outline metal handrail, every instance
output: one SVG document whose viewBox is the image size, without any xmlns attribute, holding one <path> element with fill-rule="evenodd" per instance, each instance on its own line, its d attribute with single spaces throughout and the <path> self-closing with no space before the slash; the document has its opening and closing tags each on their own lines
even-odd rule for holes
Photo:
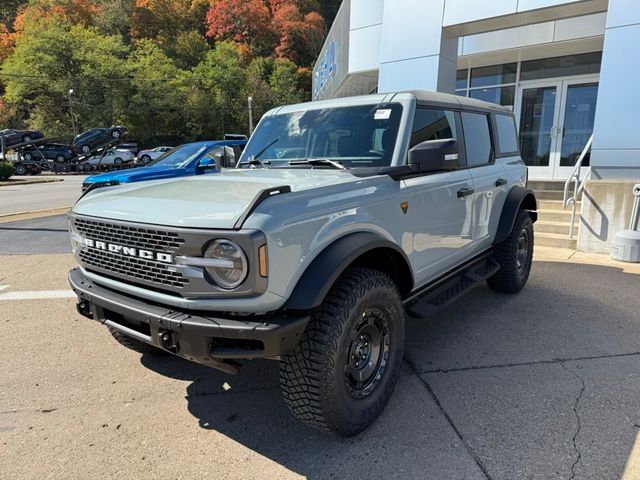
<svg viewBox="0 0 640 480">
<path fill-rule="evenodd" d="M 572 212 L 570 221 L 569 238 L 572 239 L 574 235 L 574 227 L 577 205 L 578 198 L 584 189 L 586 182 L 590 176 L 591 171 L 590 167 L 582 180 L 581 177 L 582 164 L 584 159 L 591 148 L 593 140 L 593 135 L 591 135 L 589 139 L 577 161 L 571 174 L 565 183 L 563 197 L 563 209 L 566 209 L 570 203 L 572 206 Z M 573 196 L 569 198 L 569 188 L 573 181 Z"/>
</svg>

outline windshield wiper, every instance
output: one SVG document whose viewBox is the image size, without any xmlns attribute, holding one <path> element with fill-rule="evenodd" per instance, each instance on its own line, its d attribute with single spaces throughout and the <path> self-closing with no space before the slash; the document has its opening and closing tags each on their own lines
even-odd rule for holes
<svg viewBox="0 0 640 480">
<path fill-rule="evenodd" d="M 336 161 L 328 159 L 322 158 L 310 158 L 312 159 L 298 160 L 293 160 L 288 162 L 291 166 L 300 165 L 313 165 L 332 166 L 335 168 L 343 170 L 347 168 L 340 163 Z"/>
<path fill-rule="evenodd" d="M 239 166 L 245 165 L 256 166 L 258 165 L 264 168 L 268 168 L 267 166 L 271 164 L 271 160 L 262 161 L 258 159 L 250 157 L 248 160 L 239 162 L 238 165 Z"/>
<path fill-rule="evenodd" d="M 263 154 L 272 146 L 279 141 L 279 137 L 276 137 L 258 152 L 257 154 L 249 156 L 249 157 L 246 161 L 242 161 L 237 164 L 236 168 L 245 165 L 255 166 L 258 165 L 264 168 L 267 168 L 266 165 L 270 165 L 272 162 L 268 161 L 263 162 L 258 159 Z"/>
</svg>

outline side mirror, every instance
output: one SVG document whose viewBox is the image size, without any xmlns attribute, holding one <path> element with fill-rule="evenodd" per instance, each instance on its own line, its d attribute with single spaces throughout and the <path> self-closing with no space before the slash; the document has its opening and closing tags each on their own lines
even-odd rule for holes
<svg viewBox="0 0 640 480">
<path fill-rule="evenodd" d="M 198 162 L 198 168 L 203 170 L 216 169 L 218 168 L 216 163 L 214 159 L 209 157 L 201 158 Z"/>
<path fill-rule="evenodd" d="M 441 140 L 433 140 L 422 142 L 411 149 L 408 154 L 408 164 L 418 173 L 424 173 L 442 171 L 450 171 L 458 169 L 458 146 L 456 141 L 452 139 L 445 139 Z"/>
</svg>

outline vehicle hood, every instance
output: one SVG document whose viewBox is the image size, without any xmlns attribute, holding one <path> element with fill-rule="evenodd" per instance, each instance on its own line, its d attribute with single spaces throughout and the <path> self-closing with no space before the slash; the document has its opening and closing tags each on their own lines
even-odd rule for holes
<svg viewBox="0 0 640 480">
<path fill-rule="evenodd" d="M 294 192 L 363 180 L 345 171 L 298 169 L 260 169 L 248 170 L 225 169 L 216 175 L 201 175 L 177 179 L 163 180 L 110 187 L 95 190 L 79 200 L 73 208 L 75 214 L 160 225 L 184 227 L 231 229 L 263 189 L 289 185 Z"/>
<path fill-rule="evenodd" d="M 108 172 L 101 174 L 91 176 L 85 179 L 84 183 L 92 183 L 116 181 L 123 183 L 133 182 L 163 178 L 165 178 L 178 175 L 178 170 L 173 167 L 140 167 L 114 172 Z"/>
</svg>

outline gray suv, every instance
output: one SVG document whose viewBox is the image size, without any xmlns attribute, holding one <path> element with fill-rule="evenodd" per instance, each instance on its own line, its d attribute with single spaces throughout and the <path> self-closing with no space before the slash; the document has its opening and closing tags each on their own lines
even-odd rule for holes
<svg viewBox="0 0 640 480">
<path fill-rule="evenodd" d="M 513 114 L 502 107 L 466 98 L 427 92 L 408 92 L 347 98 L 281 107 L 264 115 L 236 167 L 217 174 L 108 187 L 93 191 L 80 199 L 69 214 L 72 248 L 81 267 L 71 270 L 69 280 L 78 297 L 78 312 L 104 324 L 119 343 L 143 353 L 169 353 L 228 372 L 235 372 L 241 359 L 266 358 L 279 360 L 281 391 L 291 412 L 308 425 L 343 436 L 355 435 L 371 424 L 384 408 L 396 384 L 403 358 L 405 314 L 424 319 L 483 281 L 499 292 L 516 293 L 524 287 L 531 269 L 536 198 L 526 187 L 527 170 L 519 155 Z"/>
</svg>

